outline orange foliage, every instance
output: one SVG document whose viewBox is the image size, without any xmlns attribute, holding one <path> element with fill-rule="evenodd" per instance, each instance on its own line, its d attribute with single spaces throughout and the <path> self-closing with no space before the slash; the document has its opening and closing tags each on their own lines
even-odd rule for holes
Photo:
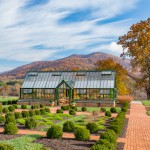
<svg viewBox="0 0 150 150">
<path fill-rule="evenodd" d="M 118 96 L 117 98 L 119 103 L 130 102 L 135 99 L 133 98 L 135 97 L 133 97 L 129 95 L 130 96 Z"/>
</svg>

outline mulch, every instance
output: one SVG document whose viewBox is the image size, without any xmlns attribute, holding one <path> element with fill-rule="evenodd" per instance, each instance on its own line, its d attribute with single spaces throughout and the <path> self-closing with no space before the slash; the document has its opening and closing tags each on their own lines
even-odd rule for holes
<svg viewBox="0 0 150 150">
<path fill-rule="evenodd" d="M 35 141 L 34 142 L 42 144 L 46 147 L 50 147 L 53 150 L 90 150 L 90 148 L 91 148 L 94 143 L 95 145 L 95 141 L 79 141 L 72 139 L 65 138 L 61 139 L 51 139 L 45 138 L 42 138 L 38 139 Z"/>
<path fill-rule="evenodd" d="M 16 138 L 23 136 L 18 134 L 16 135 L 9 135 L 1 133 L 0 134 L 0 141 L 4 140 L 8 140 Z"/>
</svg>

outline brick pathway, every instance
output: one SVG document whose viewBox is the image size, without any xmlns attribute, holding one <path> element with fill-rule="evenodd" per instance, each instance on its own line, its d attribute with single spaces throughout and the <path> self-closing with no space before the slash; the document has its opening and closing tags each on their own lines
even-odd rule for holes
<svg viewBox="0 0 150 150">
<path fill-rule="evenodd" d="M 145 108 L 142 104 L 143 103 L 137 103 L 133 102 L 131 105 L 130 111 L 130 115 L 128 115 L 129 120 L 127 129 L 126 136 L 125 138 L 120 138 L 119 137 L 118 142 L 122 142 L 125 143 L 124 150 L 150 150 L 150 116 L 147 116 Z"/>
</svg>

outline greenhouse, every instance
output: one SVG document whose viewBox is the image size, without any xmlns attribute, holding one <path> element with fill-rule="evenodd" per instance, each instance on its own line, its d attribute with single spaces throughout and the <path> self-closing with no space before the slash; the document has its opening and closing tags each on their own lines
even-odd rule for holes
<svg viewBox="0 0 150 150">
<path fill-rule="evenodd" d="M 76 102 L 96 102 L 96 103 L 105 101 L 110 102 L 114 102 L 116 99 L 116 73 L 117 72 L 109 70 L 111 71 L 54 71 L 44 72 L 40 71 L 36 72 L 28 72 L 25 78 L 22 86 L 20 90 L 20 100 L 28 101 L 40 101 L 45 102 L 50 100 L 54 100 L 58 105 L 62 103 L 69 103 L 73 100 Z"/>
</svg>

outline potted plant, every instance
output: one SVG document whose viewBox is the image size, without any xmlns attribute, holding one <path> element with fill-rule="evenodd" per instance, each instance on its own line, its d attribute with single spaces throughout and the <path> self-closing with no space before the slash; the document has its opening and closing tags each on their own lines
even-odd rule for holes
<svg viewBox="0 0 150 150">
<path fill-rule="evenodd" d="M 76 106 L 76 103 L 73 99 L 71 102 L 71 106 Z"/>
<path fill-rule="evenodd" d="M 54 100 L 50 100 L 50 106 L 53 107 L 54 105 Z"/>
</svg>

